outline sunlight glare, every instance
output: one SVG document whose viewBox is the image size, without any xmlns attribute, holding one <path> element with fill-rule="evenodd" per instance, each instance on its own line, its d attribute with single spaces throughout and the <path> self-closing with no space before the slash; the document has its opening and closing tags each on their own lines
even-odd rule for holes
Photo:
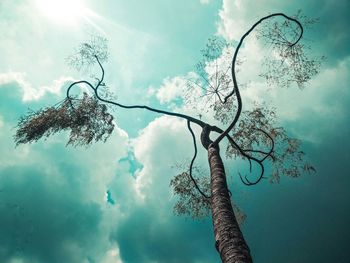
<svg viewBox="0 0 350 263">
<path fill-rule="evenodd" d="M 80 0 L 35 0 L 37 6 L 43 14 L 51 20 L 60 24 L 68 25 L 72 25 L 79 24 L 77 23 L 88 15 L 88 10 Z"/>
</svg>

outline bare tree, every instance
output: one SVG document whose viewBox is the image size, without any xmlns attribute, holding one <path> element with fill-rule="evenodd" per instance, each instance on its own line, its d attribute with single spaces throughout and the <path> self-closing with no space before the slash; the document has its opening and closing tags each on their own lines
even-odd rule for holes
<svg viewBox="0 0 350 263">
<path fill-rule="evenodd" d="M 281 13 L 275 13 L 262 18 L 253 25 L 241 38 L 234 52 L 231 66 L 219 65 L 217 60 L 222 53 L 223 48 L 227 48 L 226 44 L 212 42 L 207 53 L 203 53 L 207 60 L 197 66 L 197 73 L 203 80 L 192 80 L 190 85 L 199 87 L 203 91 L 203 96 L 208 95 L 214 98 L 213 106 L 215 113 L 214 117 L 228 127 L 224 129 L 204 121 L 200 118 L 143 105 L 127 105 L 105 97 L 105 71 L 102 64 L 107 58 L 107 47 L 104 39 L 94 39 L 90 42 L 82 44 L 69 61 L 80 68 L 95 64 L 101 69 L 101 75 L 93 81 L 83 80 L 73 82 L 67 89 L 66 98 L 57 105 L 32 112 L 20 119 L 14 139 L 17 144 L 29 143 L 62 130 L 70 131 L 69 145 L 87 145 L 95 141 L 106 140 L 113 130 L 113 115 L 107 112 L 107 105 L 113 105 L 127 110 L 141 109 L 186 120 L 188 129 L 192 137 L 195 152 L 187 171 L 174 178 L 171 183 L 181 199 L 177 209 L 180 214 L 192 211 L 198 216 L 204 215 L 210 209 L 212 217 L 215 237 L 215 246 L 223 262 L 252 262 L 250 251 L 241 231 L 230 198 L 232 193 L 228 190 L 224 165 L 220 153 L 219 145 L 225 138 L 228 143 L 226 154 L 232 157 L 246 159 L 249 164 L 250 176 L 239 175 L 244 185 L 255 185 L 265 177 L 265 163 L 270 161 L 273 167 L 272 180 L 277 181 L 281 174 L 294 177 L 298 176 L 304 171 L 315 170 L 312 166 L 303 162 L 303 152 L 299 150 L 300 141 L 289 137 L 283 128 L 274 126 L 275 111 L 261 104 L 249 110 L 242 110 L 243 103 L 236 77 L 236 70 L 238 53 L 246 37 L 261 23 L 274 17 L 282 17 L 286 21 L 271 28 L 262 35 L 281 51 L 281 59 L 293 70 L 285 71 L 270 71 L 265 77 L 269 79 L 276 74 L 290 75 L 291 79 L 302 85 L 317 73 L 317 63 L 313 64 L 302 55 L 303 49 L 300 43 L 303 33 L 303 27 L 297 19 Z M 191 125 L 198 125 L 201 129 L 200 142 L 208 154 L 208 162 L 210 169 L 210 180 L 206 178 L 199 180 L 192 174 L 197 153 L 197 139 Z M 86 93 L 80 98 L 71 96 L 72 87 L 86 85 L 92 92 L 91 97 Z M 214 66 L 215 76 L 208 74 L 206 66 Z M 215 140 L 211 139 L 210 134 L 217 134 Z M 258 174 L 252 172 L 258 169 Z"/>
</svg>

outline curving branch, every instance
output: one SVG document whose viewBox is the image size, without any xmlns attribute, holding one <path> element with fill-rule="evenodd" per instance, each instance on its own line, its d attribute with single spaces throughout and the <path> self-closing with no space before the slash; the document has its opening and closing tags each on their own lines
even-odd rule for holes
<svg viewBox="0 0 350 263">
<path fill-rule="evenodd" d="M 142 105 L 126 105 L 102 98 L 98 93 L 98 88 L 103 85 L 104 75 L 104 69 L 97 56 L 95 56 L 96 59 L 100 67 L 101 71 L 101 77 L 98 82 L 94 88 L 94 91 L 95 95 L 99 100 L 108 104 L 110 104 L 126 109 L 145 109 L 154 112 L 170 116 L 172 116 L 184 119 L 191 122 L 195 123 L 201 127 L 203 127 L 207 124 L 199 119 L 193 117 L 188 115 L 174 112 L 171 112 L 154 108 L 148 106 Z"/>
<path fill-rule="evenodd" d="M 264 161 L 266 158 L 271 157 L 273 160 L 274 158 L 272 154 L 274 150 L 275 146 L 275 144 L 274 140 L 267 132 L 263 130 L 258 128 L 253 128 L 256 130 L 261 132 L 267 137 L 268 137 L 271 143 L 271 147 L 269 151 L 270 152 L 267 152 L 265 156 L 261 161 Z"/>
<path fill-rule="evenodd" d="M 194 155 L 191 161 L 189 169 L 189 176 L 193 182 L 195 186 L 195 187 L 202 196 L 206 198 L 210 199 L 211 197 L 205 194 L 199 187 L 195 179 L 193 178 L 192 173 L 193 165 L 197 155 L 197 148 L 195 135 L 191 127 L 190 123 L 191 122 L 187 120 L 187 126 L 192 136 L 193 140 L 194 150 L 195 150 Z"/>
<path fill-rule="evenodd" d="M 276 157 L 272 155 L 272 153 L 260 150 L 250 149 L 243 149 L 244 152 L 257 153 L 265 155 L 263 159 L 265 159 L 269 157 L 273 160 L 276 160 Z"/>
<path fill-rule="evenodd" d="M 246 158 L 249 162 L 249 168 L 250 174 L 252 171 L 252 161 L 256 163 L 260 166 L 261 172 L 260 170 L 260 174 L 258 177 L 254 182 L 250 182 L 247 177 L 246 175 L 245 178 L 245 182 L 243 179 L 240 173 L 238 173 L 243 184 L 250 186 L 254 185 L 258 183 L 264 178 L 264 174 L 265 170 L 263 162 L 265 161 L 268 156 L 273 156 L 271 155 L 274 149 L 274 142 L 269 152 L 267 152 L 256 150 L 244 150 L 235 142 L 231 136 L 228 135 L 226 136 L 232 147 L 233 147 L 239 151 L 242 156 Z M 246 153 L 248 152 L 257 152 L 264 153 L 267 155 L 262 159 L 260 160 Z M 256 130 L 260 130 L 270 138 L 273 140 L 271 136 L 270 136 L 264 131 L 260 129 Z"/>
<path fill-rule="evenodd" d="M 262 179 L 265 179 L 264 174 L 264 167 L 259 161 L 258 165 L 259 164 L 261 168 L 261 173 L 256 181 L 252 182 L 249 181 L 246 175 L 245 175 L 244 179 L 246 180 L 243 180 L 243 178 L 241 174 L 242 173 L 238 173 L 243 184 L 247 185 L 245 186 L 250 186 L 258 184 Z"/>
<path fill-rule="evenodd" d="M 73 87 L 80 84 L 85 84 L 93 90 L 95 91 L 96 88 L 88 81 L 84 80 L 79 80 L 81 81 L 76 81 L 70 84 L 70 85 L 67 89 L 66 94 L 66 98 L 67 98 L 69 102 L 71 107 L 74 108 L 72 103 L 71 100 L 74 99 L 70 96 L 70 92 Z"/>
<path fill-rule="evenodd" d="M 235 116 L 233 120 L 227 129 L 221 134 L 219 136 L 213 143 L 214 145 L 218 145 L 222 139 L 228 135 L 228 134 L 236 124 L 240 116 L 242 109 L 242 100 L 238 86 L 236 77 L 235 68 L 238 53 L 245 39 L 259 24 L 268 19 L 272 17 L 281 16 L 289 20 L 295 22 L 299 26 L 300 30 L 300 34 L 298 38 L 295 42 L 289 45 L 292 47 L 298 43 L 303 35 L 303 28 L 300 22 L 297 20 L 282 13 L 276 13 L 269 15 L 262 18 L 253 25 L 241 38 L 236 49 L 233 57 L 232 64 L 231 72 L 234 86 L 232 91 L 223 99 L 225 104 L 229 98 L 234 94 L 236 95 L 238 107 Z"/>
</svg>

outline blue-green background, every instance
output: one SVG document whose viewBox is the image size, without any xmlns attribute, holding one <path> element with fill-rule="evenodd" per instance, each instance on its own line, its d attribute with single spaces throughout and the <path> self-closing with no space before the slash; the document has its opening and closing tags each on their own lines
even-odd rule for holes
<svg viewBox="0 0 350 263">
<path fill-rule="evenodd" d="M 303 149 L 317 170 L 316 174 L 303 176 L 297 179 L 282 178 L 280 184 L 270 184 L 266 181 L 254 187 L 244 187 L 236 177 L 238 168 L 244 164 L 227 160 L 233 195 L 237 204 L 248 215 L 243 230 L 256 263 L 297 263 L 348 262 L 350 230 L 350 178 L 349 73 L 350 63 L 348 26 L 350 5 L 348 0 L 332 1 L 279 1 L 275 0 L 253 1 L 201 1 L 197 0 L 161 1 L 82 1 L 91 14 L 76 20 L 74 26 L 54 21 L 41 12 L 34 0 L 1 0 L 0 8 L 0 263 L 100 262 L 148 263 L 161 262 L 189 262 L 206 263 L 220 261 L 214 247 L 211 219 L 199 221 L 175 216 L 172 211 L 174 198 L 168 184 L 177 171 L 171 166 L 192 156 L 191 139 L 182 121 L 141 111 L 114 110 L 118 127 L 106 144 L 99 143 L 88 148 L 65 148 L 67 134 L 60 134 L 34 144 L 15 147 L 12 138 L 18 118 L 30 108 L 35 109 L 54 103 L 64 97 L 65 80 L 82 76 L 66 65 L 65 57 L 92 32 L 102 34 L 109 40 L 110 58 L 106 66 L 107 82 L 120 100 L 126 103 L 136 102 L 171 109 L 180 106 L 175 103 L 161 104 L 157 91 L 162 88 L 166 91 L 174 87 L 173 79 L 188 74 L 200 57 L 200 51 L 210 36 L 219 35 L 233 41 L 259 18 L 272 12 L 294 14 L 300 9 L 308 16 L 321 19 L 306 35 L 314 54 L 327 56 L 320 72 L 303 91 L 293 88 L 285 90 L 275 89 L 262 96 L 263 80 L 257 77 L 256 67 L 242 66 L 242 78 L 255 80 L 249 97 L 270 98 L 280 114 L 280 122 L 295 136 L 303 140 Z M 255 50 L 247 48 L 246 59 L 256 56 Z M 201 153 L 200 162 L 205 165 L 205 153 Z"/>
</svg>

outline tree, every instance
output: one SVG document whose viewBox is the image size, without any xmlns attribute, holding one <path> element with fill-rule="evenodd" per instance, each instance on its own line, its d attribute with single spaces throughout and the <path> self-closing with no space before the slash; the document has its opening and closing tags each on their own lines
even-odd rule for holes
<svg viewBox="0 0 350 263">
<path fill-rule="evenodd" d="M 309 60 L 304 52 L 304 47 L 300 42 L 303 35 L 303 27 L 297 17 L 290 17 L 282 13 L 275 13 L 262 18 L 258 21 L 243 35 L 234 52 L 231 66 L 219 65 L 218 60 L 224 48 L 230 48 L 227 44 L 216 40 L 210 41 L 207 49 L 203 51 L 204 60 L 197 65 L 197 78 L 189 80 L 189 88 L 199 87 L 203 96 L 215 97 L 211 106 L 214 110 L 216 119 L 227 126 L 226 130 L 209 123 L 199 118 L 179 113 L 167 111 L 143 105 L 125 105 L 106 96 L 105 71 L 103 65 L 108 56 L 106 40 L 96 36 L 89 42 L 82 44 L 70 58 L 69 62 L 79 68 L 95 65 L 100 69 L 101 75 L 93 81 L 83 80 L 73 82 L 67 89 L 66 98 L 57 104 L 26 115 L 19 120 L 16 133 L 14 137 L 16 144 L 29 143 L 63 130 L 71 131 L 67 144 L 75 145 L 88 145 L 95 141 L 106 141 L 114 128 L 113 115 L 108 112 L 108 106 L 113 105 L 127 110 L 142 109 L 186 120 L 188 129 L 192 137 L 195 152 L 187 171 L 175 177 L 171 182 L 176 193 L 181 194 L 177 209 L 180 214 L 191 210 L 199 216 L 211 209 L 215 238 L 215 246 L 219 253 L 223 262 L 252 262 L 249 248 L 239 227 L 231 201 L 231 193 L 227 185 L 226 176 L 219 145 L 223 146 L 223 139 L 227 139 L 226 155 L 236 158 L 242 158 L 248 161 L 250 174 L 259 167 L 259 173 L 252 179 L 239 174 L 242 182 L 249 186 L 259 183 L 265 176 L 265 163 L 269 160 L 273 168 L 271 180 L 278 181 L 281 174 L 297 177 L 304 171 L 315 170 L 312 166 L 303 162 L 303 152 L 299 149 L 300 141 L 289 137 L 283 128 L 275 126 L 275 111 L 264 105 L 258 105 L 248 110 L 243 110 L 243 103 L 236 76 L 237 56 L 244 41 L 258 25 L 274 17 L 281 17 L 285 19 L 282 23 L 277 21 L 271 26 L 264 26 L 259 36 L 266 39 L 277 51 L 278 68 L 274 63 L 267 64 L 268 71 L 261 75 L 269 81 L 284 79 L 284 87 L 295 80 L 300 87 L 319 71 L 317 60 Z M 197 139 L 192 129 L 194 124 L 201 128 L 200 142 L 208 154 L 208 162 L 210 169 L 210 179 L 199 180 L 192 174 L 195 169 L 194 163 L 197 153 Z M 92 91 L 91 95 L 85 92 L 81 98 L 71 96 L 72 87 L 84 85 Z M 214 65 L 214 75 L 209 75 L 206 69 Z M 217 134 L 216 139 L 211 139 L 210 134 Z"/>
</svg>

